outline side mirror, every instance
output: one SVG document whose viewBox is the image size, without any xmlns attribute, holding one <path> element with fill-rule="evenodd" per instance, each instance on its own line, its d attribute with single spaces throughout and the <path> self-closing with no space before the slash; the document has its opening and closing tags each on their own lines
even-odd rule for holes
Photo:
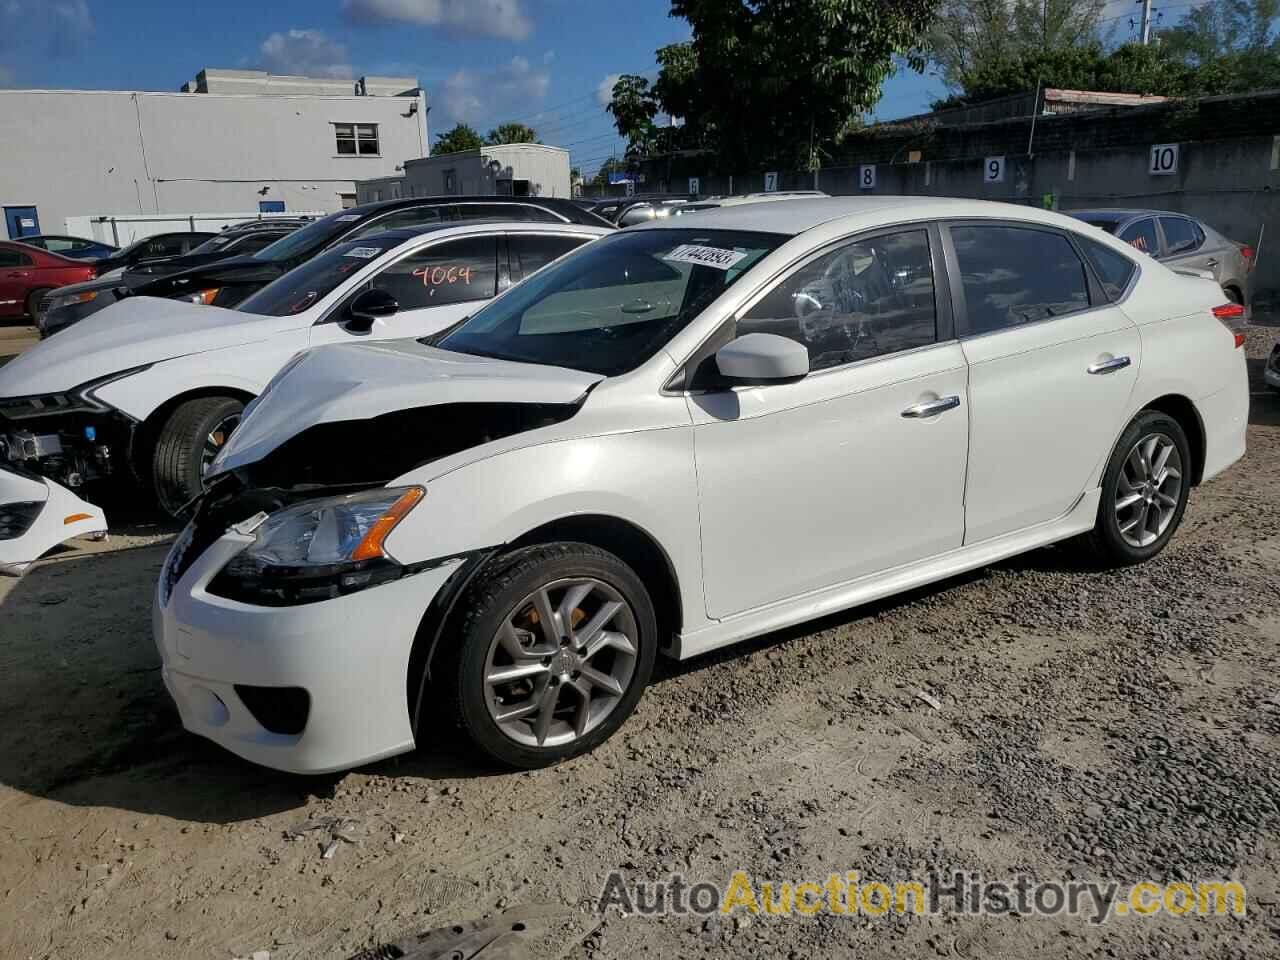
<svg viewBox="0 0 1280 960">
<path fill-rule="evenodd" d="M 368 332 L 373 326 L 376 320 L 394 315 L 399 309 L 398 301 L 384 290 L 372 288 L 359 293 L 351 302 L 348 308 L 349 319 L 345 327 L 356 332 Z"/>
<path fill-rule="evenodd" d="M 750 333 L 737 338 L 719 349 L 715 354 L 717 368 L 722 376 L 738 383 L 755 384 L 797 380 L 809 373 L 809 357 L 807 348 L 796 341 L 776 334 Z"/>
</svg>

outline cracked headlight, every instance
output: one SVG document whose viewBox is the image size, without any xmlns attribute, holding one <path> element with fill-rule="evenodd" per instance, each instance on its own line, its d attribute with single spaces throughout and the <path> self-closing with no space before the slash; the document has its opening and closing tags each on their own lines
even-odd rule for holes
<svg viewBox="0 0 1280 960">
<path fill-rule="evenodd" d="M 407 569 L 384 551 L 384 541 L 398 523 L 420 502 L 426 492 L 420 486 L 382 488 L 349 495 L 302 502 L 265 517 L 253 530 L 255 541 L 229 561 L 207 588 L 216 595 L 253 604 L 275 606 L 314 602 L 339 596 L 400 578 Z"/>
</svg>

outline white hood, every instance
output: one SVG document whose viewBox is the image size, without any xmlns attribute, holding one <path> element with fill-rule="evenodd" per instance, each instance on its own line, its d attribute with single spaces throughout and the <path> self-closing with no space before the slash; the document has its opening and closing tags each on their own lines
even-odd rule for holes
<svg viewBox="0 0 1280 960">
<path fill-rule="evenodd" d="M 221 308 L 148 297 L 136 297 L 117 302 L 33 347 L 0 368 L 0 398 L 59 392 L 127 369 L 187 355 L 264 340 L 278 332 L 307 322 L 295 317 L 267 317 Z"/>
<path fill-rule="evenodd" d="M 440 404 L 493 402 L 572 403 L 603 376 L 559 367 L 520 363 L 449 352 L 421 345 L 415 339 L 317 347 L 296 356 L 247 409 L 245 416 L 212 465 L 211 475 L 255 462 L 303 430 L 320 423 L 367 419 L 395 411 Z"/>
</svg>

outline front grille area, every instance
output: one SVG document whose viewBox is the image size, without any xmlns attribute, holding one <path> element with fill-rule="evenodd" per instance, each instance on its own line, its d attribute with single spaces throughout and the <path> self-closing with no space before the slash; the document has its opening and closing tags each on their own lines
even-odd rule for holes
<svg viewBox="0 0 1280 960">
<path fill-rule="evenodd" d="M 305 689 L 296 687 L 263 687 L 237 684 L 234 689 L 243 703 L 260 725 L 270 732 L 285 735 L 297 735 L 304 731 L 309 714 L 309 694 Z"/>
<path fill-rule="evenodd" d="M 0 540 L 13 540 L 25 534 L 31 527 L 43 506 L 43 501 L 27 501 L 25 502 L 14 502 L 0 505 Z"/>
</svg>

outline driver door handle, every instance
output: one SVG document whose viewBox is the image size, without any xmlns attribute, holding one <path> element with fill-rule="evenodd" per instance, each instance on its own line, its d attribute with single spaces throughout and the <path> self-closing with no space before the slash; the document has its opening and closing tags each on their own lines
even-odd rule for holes
<svg viewBox="0 0 1280 960">
<path fill-rule="evenodd" d="M 901 412 L 901 416 L 905 418 L 925 418 L 932 417 L 960 406 L 960 396 L 950 396 L 927 401 L 922 401 L 912 405 Z"/>
<path fill-rule="evenodd" d="M 1220 262 L 1215 258 L 1211 258 L 1206 261 L 1206 266 L 1210 268 L 1216 268 Z"/>
<path fill-rule="evenodd" d="M 1109 360 L 1096 362 L 1087 368 L 1087 372 L 1094 375 L 1105 374 L 1119 370 L 1129 366 L 1132 360 L 1127 356 L 1120 356 Z"/>
</svg>

